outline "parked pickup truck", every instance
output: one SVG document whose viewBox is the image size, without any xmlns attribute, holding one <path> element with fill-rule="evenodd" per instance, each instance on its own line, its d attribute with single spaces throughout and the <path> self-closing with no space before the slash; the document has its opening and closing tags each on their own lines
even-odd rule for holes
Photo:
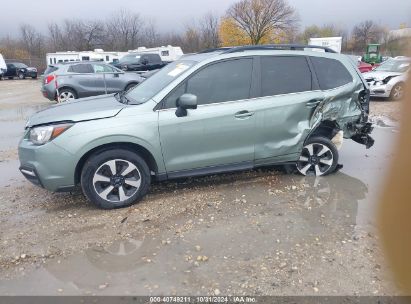
<svg viewBox="0 0 411 304">
<path fill-rule="evenodd" d="M 155 70 L 160 69 L 166 65 L 166 63 L 162 61 L 160 56 L 157 54 L 136 53 L 132 53 L 122 57 L 117 63 L 110 63 L 114 66 L 124 71 L 134 71 L 141 72 Z"/>
</svg>

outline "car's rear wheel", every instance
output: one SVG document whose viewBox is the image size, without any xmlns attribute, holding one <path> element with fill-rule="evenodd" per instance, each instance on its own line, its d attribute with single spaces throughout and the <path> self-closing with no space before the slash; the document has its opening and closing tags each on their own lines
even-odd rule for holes
<svg viewBox="0 0 411 304">
<path fill-rule="evenodd" d="M 21 80 L 25 79 L 25 76 L 23 72 L 19 72 L 18 74 L 18 78 Z"/>
<path fill-rule="evenodd" d="M 313 137 L 308 140 L 303 148 L 299 159 L 296 165 L 298 171 L 303 175 L 308 175 L 321 176 L 329 174 L 335 171 L 338 164 L 338 151 L 336 147 L 332 141 L 327 138 L 323 137 Z"/>
<path fill-rule="evenodd" d="M 404 85 L 402 83 L 398 83 L 400 84 L 397 84 L 392 88 L 390 96 L 390 99 L 395 101 L 400 100 L 404 97 Z"/>
<path fill-rule="evenodd" d="M 145 161 L 138 155 L 130 151 L 122 149 L 114 149 L 94 154 L 85 162 L 81 176 L 81 184 L 83 191 L 87 198 L 100 208 L 109 209 L 125 207 L 135 203 L 142 199 L 148 192 L 151 180 L 150 171 Z"/>
<path fill-rule="evenodd" d="M 71 89 L 67 88 L 62 88 L 64 89 L 59 90 L 58 99 L 57 97 L 57 102 L 60 103 L 70 101 L 77 99 L 77 95 L 75 91 Z"/>
</svg>

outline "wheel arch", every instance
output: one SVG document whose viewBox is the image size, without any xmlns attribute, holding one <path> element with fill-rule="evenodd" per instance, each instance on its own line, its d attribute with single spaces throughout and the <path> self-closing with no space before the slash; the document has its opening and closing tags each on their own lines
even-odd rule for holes
<svg viewBox="0 0 411 304">
<path fill-rule="evenodd" d="M 93 148 L 87 152 L 81 157 L 76 166 L 75 171 L 74 181 L 76 185 L 80 183 L 81 173 L 85 163 L 93 154 L 100 152 L 106 151 L 112 149 L 124 149 L 137 154 L 144 159 L 148 166 L 151 171 L 158 173 L 158 166 L 156 161 L 154 157 L 151 152 L 144 147 L 138 144 L 127 142 L 113 142 L 111 143 L 104 144 Z"/>
<path fill-rule="evenodd" d="M 131 85 L 135 85 L 135 86 L 139 84 L 139 82 L 133 80 L 131 81 L 130 81 L 125 85 L 124 90 L 125 90 Z"/>
<path fill-rule="evenodd" d="M 56 94 L 57 97 L 57 89 L 59 92 L 64 89 L 69 89 L 73 91 L 74 91 L 74 94 L 75 92 L 77 99 L 79 96 L 78 91 L 71 86 L 69 85 L 64 85 L 62 86 L 58 88 L 57 87 Z"/>
<path fill-rule="evenodd" d="M 339 126 L 336 121 L 326 120 L 325 121 L 321 121 L 321 123 L 315 128 L 312 131 L 306 139 L 304 145 L 310 138 L 315 137 L 323 137 L 327 138 L 331 140 L 338 132 L 341 128 Z"/>
</svg>

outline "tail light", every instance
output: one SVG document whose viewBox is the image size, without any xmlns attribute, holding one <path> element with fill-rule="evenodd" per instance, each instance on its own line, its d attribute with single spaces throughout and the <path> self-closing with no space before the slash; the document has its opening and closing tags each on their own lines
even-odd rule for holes
<svg viewBox="0 0 411 304">
<path fill-rule="evenodd" d="M 50 83 L 55 79 L 55 75 L 48 75 L 45 79 L 45 84 L 49 84 Z"/>
</svg>

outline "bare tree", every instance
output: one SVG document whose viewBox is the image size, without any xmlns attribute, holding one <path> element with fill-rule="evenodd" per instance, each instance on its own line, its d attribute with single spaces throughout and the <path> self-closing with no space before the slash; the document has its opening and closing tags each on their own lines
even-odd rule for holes
<svg viewBox="0 0 411 304">
<path fill-rule="evenodd" d="M 160 39 L 160 36 L 157 30 L 157 28 L 154 20 L 152 19 L 151 19 L 146 22 L 146 26 L 144 27 L 142 41 L 144 46 L 149 47 L 153 47 L 158 46 L 158 43 Z"/>
<path fill-rule="evenodd" d="M 245 31 L 250 38 L 252 44 L 259 44 L 262 39 L 272 31 L 285 31 L 288 29 L 296 26 L 298 19 L 296 12 L 287 2 L 286 0 L 242 0 L 234 4 L 228 9 L 227 14 L 230 17 L 236 22 L 239 27 Z"/>
<path fill-rule="evenodd" d="M 384 31 L 381 27 L 376 24 L 371 20 L 368 20 L 356 25 L 353 29 L 352 34 L 355 46 L 353 48 L 357 50 L 364 49 L 366 45 L 373 42 L 378 43 L 382 37 Z"/>
<path fill-rule="evenodd" d="M 32 26 L 27 24 L 23 24 L 20 26 L 20 30 L 22 42 L 25 49 L 28 53 L 38 57 L 42 56 L 44 52 L 44 37 Z"/>
<path fill-rule="evenodd" d="M 199 30 L 201 34 L 202 46 L 200 46 L 204 49 L 211 48 L 215 48 L 219 47 L 220 43 L 219 34 L 219 17 L 213 13 L 209 12 L 209 13 L 205 14 L 201 20 L 200 21 L 200 22 Z"/>
<path fill-rule="evenodd" d="M 129 12 L 125 9 L 121 9 L 115 13 L 107 20 L 106 25 L 106 32 L 113 48 L 114 49 L 125 51 L 137 48 L 142 39 L 144 23 L 143 19 L 141 18 L 139 14 Z"/>
</svg>

